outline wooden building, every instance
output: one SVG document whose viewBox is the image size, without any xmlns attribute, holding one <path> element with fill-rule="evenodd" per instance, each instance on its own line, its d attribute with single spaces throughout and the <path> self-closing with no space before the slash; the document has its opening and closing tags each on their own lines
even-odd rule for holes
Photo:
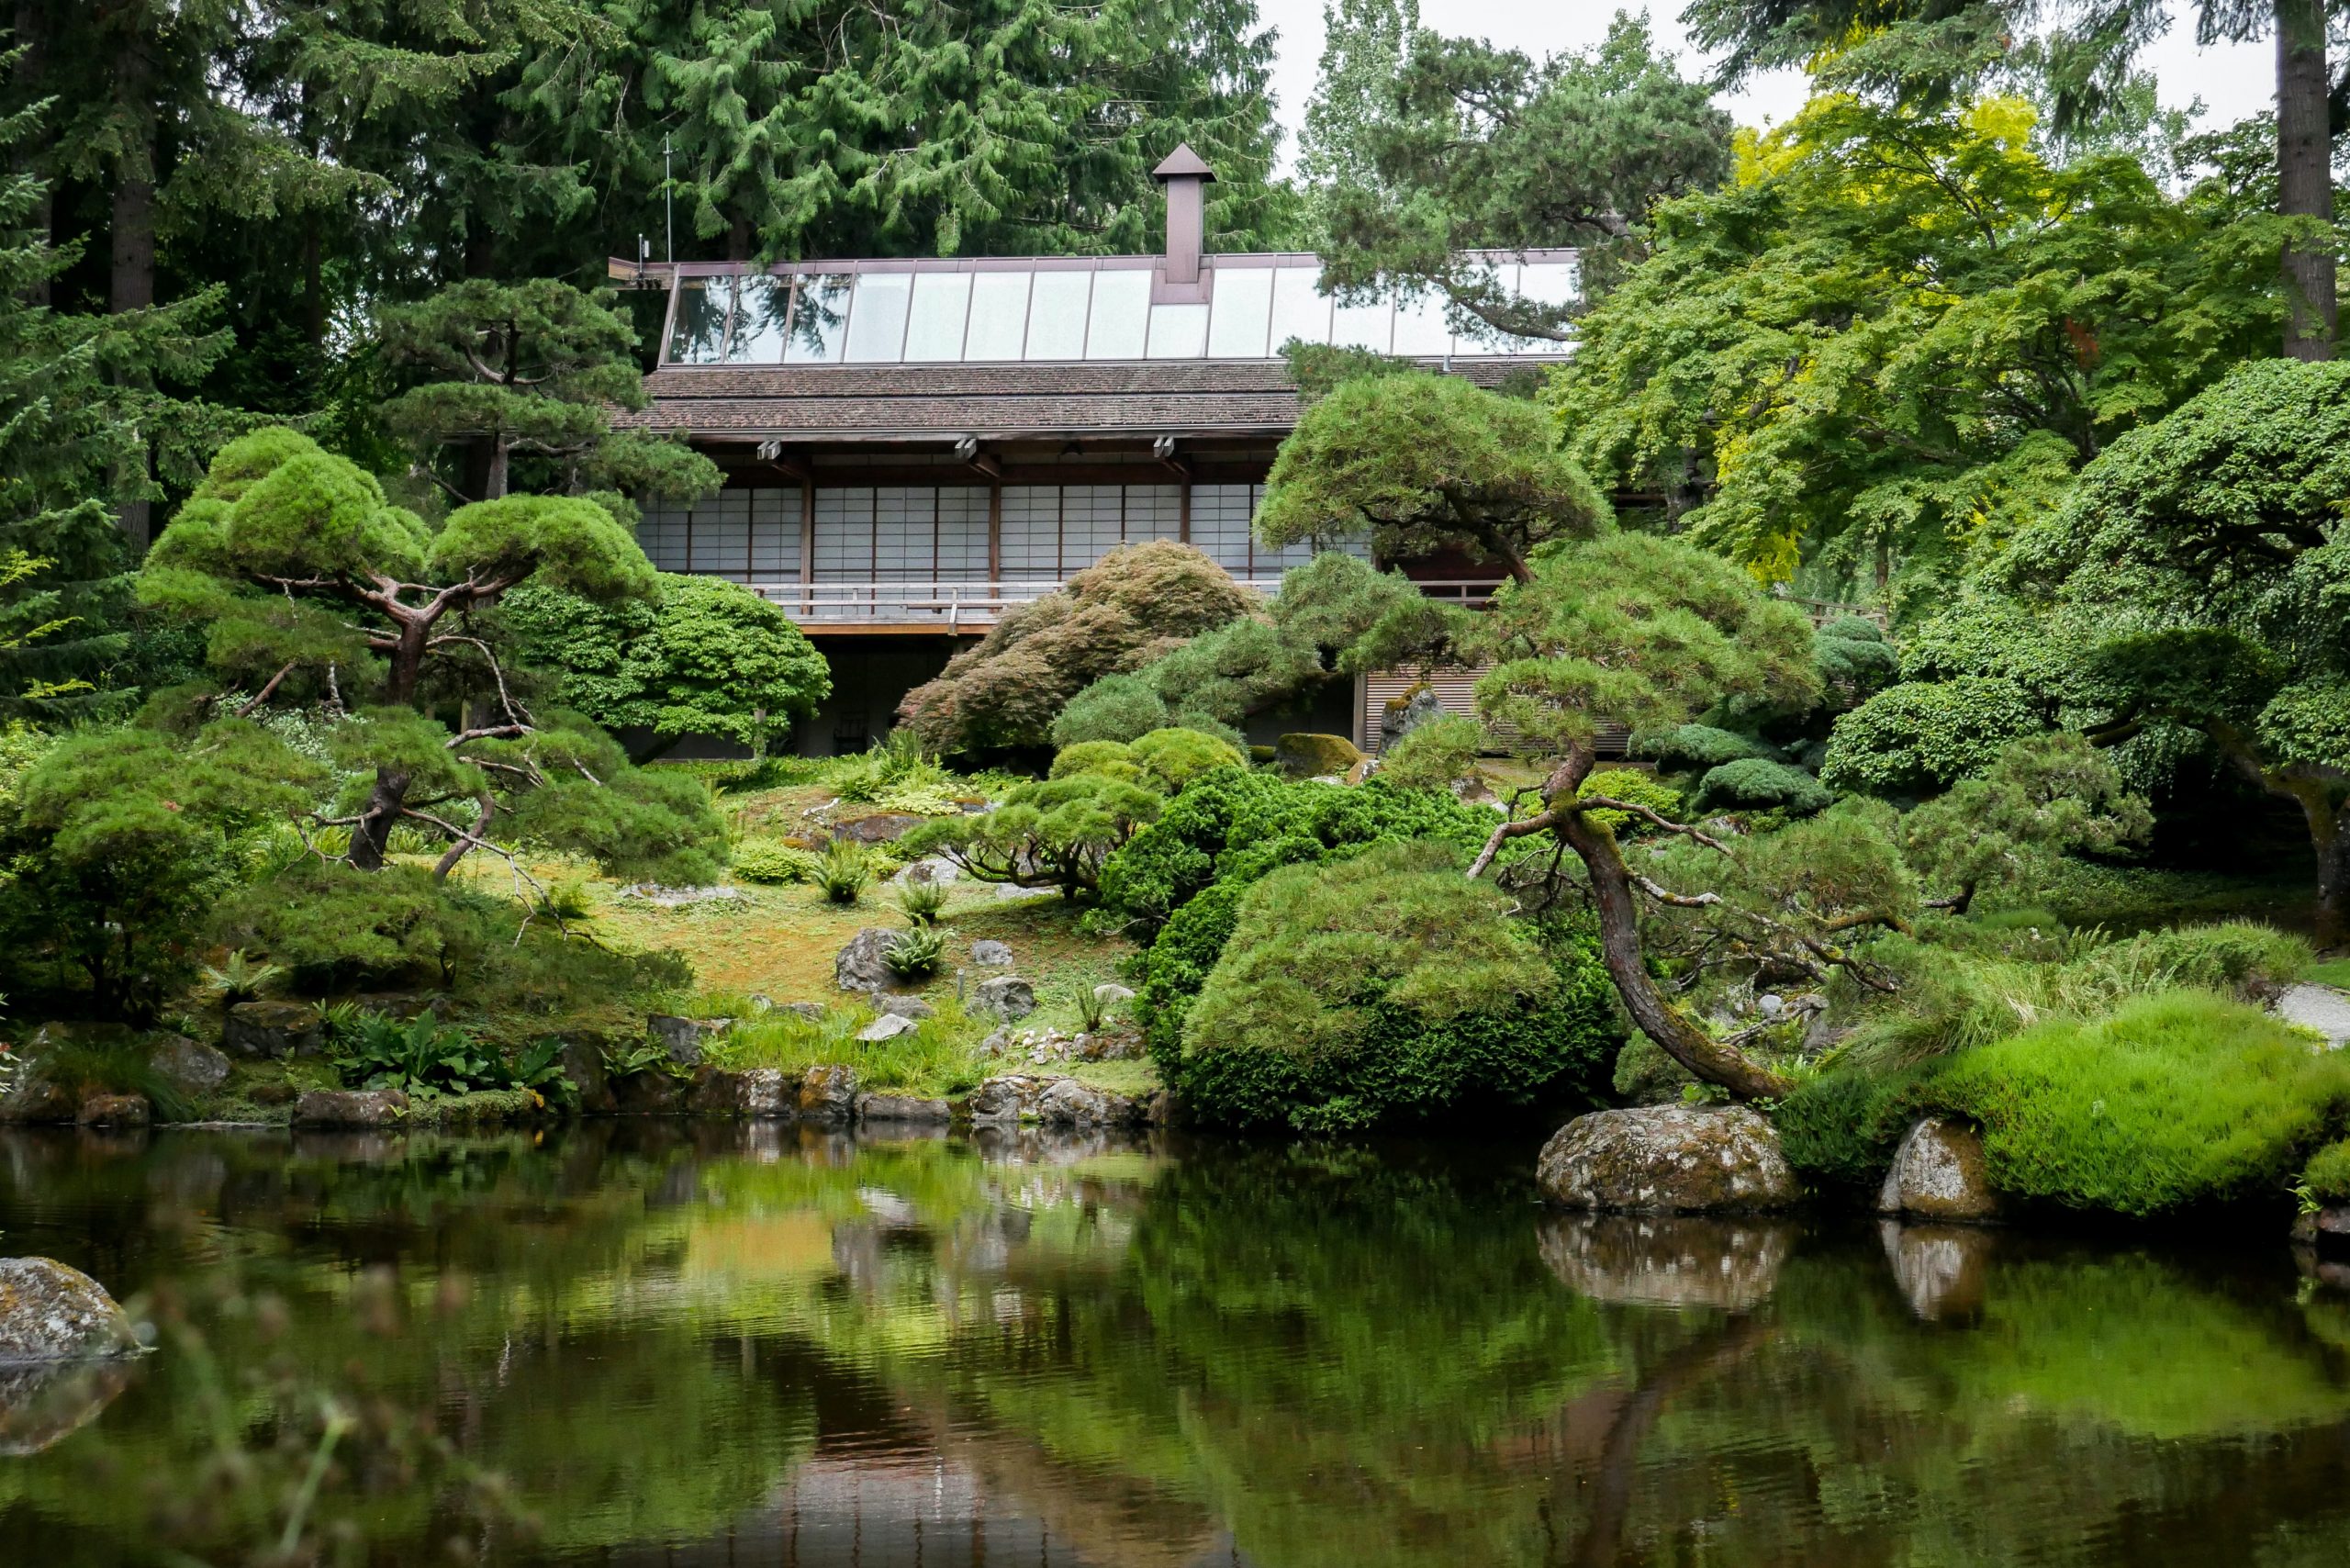
<svg viewBox="0 0 2350 1568">
<path fill-rule="evenodd" d="M 1340 303 L 1325 293 L 1313 254 L 1201 252 L 1202 187 L 1214 174 L 1185 147 L 1155 171 L 1168 193 L 1166 255 L 823 261 L 773 265 L 613 263 L 616 281 L 668 291 L 651 407 L 625 421 L 681 435 L 725 470 L 724 489 L 690 508 L 647 509 L 639 537 L 657 568 L 734 577 L 784 607 L 831 658 L 836 693 L 793 743 L 803 753 L 858 749 L 887 730 L 900 700 L 1011 607 L 1047 592 L 1121 543 L 1185 540 L 1269 595 L 1304 550 L 1266 551 L 1249 527 L 1274 454 L 1301 410 L 1279 350 L 1292 338 L 1403 354 L 1490 385 L 1562 349 L 1560 343 L 1454 333 L 1437 297 Z M 1547 250 L 1491 257 L 1505 285 L 1539 300 L 1572 299 L 1579 280 L 1574 252 Z M 1309 719 L 1375 747 L 1376 714 L 1360 682 Z M 1436 593 L 1478 598 L 1492 583 L 1440 563 L 1398 563 Z"/>
</svg>

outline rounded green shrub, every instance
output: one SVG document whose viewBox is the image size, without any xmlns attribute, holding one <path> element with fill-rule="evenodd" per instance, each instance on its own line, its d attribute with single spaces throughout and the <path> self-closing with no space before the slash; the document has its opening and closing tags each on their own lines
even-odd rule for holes
<svg viewBox="0 0 2350 1568">
<path fill-rule="evenodd" d="M 1508 899 L 1486 883 L 1464 879 L 1457 852 L 1443 845 L 1388 844 L 1335 864 L 1288 867 L 1261 879 L 1239 901 L 1232 935 L 1186 1017 L 1171 1079 L 1190 1114 L 1211 1124 L 1242 1126 L 1285 1124 L 1307 1131 L 1337 1131 L 1432 1115 L 1474 1103 L 1527 1103 L 1541 1092 L 1569 1083 L 1586 1086 L 1602 1074 L 1617 1046 L 1606 977 L 1589 943 L 1564 942 L 1550 952 L 1531 926 L 1510 918 Z"/>
<path fill-rule="evenodd" d="M 1123 782 L 1135 783 L 1142 780 L 1143 768 L 1130 747 L 1123 742 L 1102 740 L 1081 742 L 1067 746 L 1057 755 L 1048 772 L 1051 778 L 1059 779 L 1083 773 L 1118 779 Z"/>
<path fill-rule="evenodd" d="M 1771 757 L 1771 748 L 1751 736 L 1705 724 L 1686 723 L 1653 732 L 1645 732 L 1633 737 L 1630 749 L 1636 757 L 1651 760 L 1667 771 L 1703 771 L 1741 759 Z"/>
<path fill-rule="evenodd" d="M 763 883 L 796 883 L 812 880 L 820 865 L 820 857 L 811 851 L 768 840 L 747 840 L 734 846 L 730 863 L 735 875 L 746 880 Z"/>
<path fill-rule="evenodd" d="M 2339 1130 L 2350 1110 L 2350 1060 L 2342 1053 L 2313 1051 L 2307 1039 L 2265 1012 L 2201 991 L 2174 991 L 2136 998 L 2109 1016 L 2090 1022 L 2053 1021 L 1953 1057 L 1935 1070 L 1925 1092 L 1983 1124 L 1992 1179 L 2001 1191 L 2075 1207 L 2140 1216 L 2196 1205 L 2275 1194 L 2291 1183 L 2303 1152 Z"/>
<path fill-rule="evenodd" d="M 1635 768 L 1612 768 L 1596 771 L 1588 778 L 1582 791 L 1644 806 L 1671 821 L 1681 821 L 1685 812 L 1681 791 L 1652 775 Z M 1607 826 L 1621 838 L 1661 831 L 1644 818 L 1624 811 L 1605 809 L 1589 812 L 1590 819 Z"/>
<path fill-rule="evenodd" d="M 1238 748 L 1218 736 L 1187 727 L 1168 727 L 1155 730 L 1134 740 L 1130 752 L 1148 779 L 1171 794 L 1179 792 L 1213 769 L 1243 766 L 1245 758 Z"/>
<path fill-rule="evenodd" d="M 1397 788 L 1427 790 L 1447 789 L 1457 780 L 1473 776 L 1487 735 L 1482 722 L 1466 715 L 1449 714 L 1424 722 L 1399 739 L 1382 756 L 1380 776 Z"/>
<path fill-rule="evenodd" d="M 1695 794 L 1694 804 L 1700 810 L 1726 808 L 1743 810 L 1775 810 L 1804 816 L 1824 810 L 1833 802 L 1833 797 L 1819 781 L 1799 768 L 1757 757 L 1726 763 L 1707 772 Z"/>
<path fill-rule="evenodd" d="M 2012 741 L 2048 728 L 2025 689 L 2011 680 L 1993 678 L 1962 677 L 1937 683 L 1912 682 L 1895 686 L 1871 698 L 1837 721 L 1821 769 L 1821 782 L 1833 790 L 1895 796 L 1928 795 L 1989 767 Z"/>
<path fill-rule="evenodd" d="M 1092 741 L 1130 742 L 1167 724 L 1169 712 L 1164 700 L 1148 682 L 1136 675 L 1119 674 L 1098 679 L 1080 690 L 1052 722 L 1050 738 L 1057 746 L 1064 747 Z"/>
</svg>

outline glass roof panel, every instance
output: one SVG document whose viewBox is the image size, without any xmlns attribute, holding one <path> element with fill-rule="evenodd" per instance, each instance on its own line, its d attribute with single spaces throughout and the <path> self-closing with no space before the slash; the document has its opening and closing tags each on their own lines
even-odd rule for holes
<svg viewBox="0 0 2350 1568">
<path fill-rule="evenodd" d="M 963 358 L 966 319 L 971 295 L 971 274 L 965 273 L 924 273 L 915 276 L 903 358 L 910 363 L 952 362 Z"/>
<path fill-rule="evenodd" d="M 1282 267 L 1276 272 L 1271 302 L 1271 324 L 1269 339 L 1270 352 L 1277 354 L 1291 339 L 1298 339 L 1314 345 L 1329 342 L 1330 300 L 1319 292 L 1319 266 Z"/>
<path fill-rule="evenodd" d="M 1393 330 L 1393 304 L 1392 297 L 1382 296 L 1364 305 L 1334 304 L 1330 342 L 1335 345 L 1362 349 L 1384 354 L 1390 351 Z"/>
<path fill-rule="evenodd" d="M 727 363 L 770 364 L 779 363 L 784 355 L 792 286 L 789 278 L 761 275 L 743 277 L 738 286 L 734 314 L 726 353 Z"/>
<path fill-rule="evenodd" d="M 1397 304 L 1392 353 L 1400 355 L 1439 358 L 1451 351 L 1451 330 L 1447 318 L 1447 296 L 1439 290 L 1427 289 L 1413 299 Z"/>
<path fill-rule="evenodd" d="M 1047 271 L 1035 274 L 1031 297 L 1024 357 L 1029 360 L 1076 360 L 1083 357 L 1088 304 L 1094 274 L 1085 271 Z"/>
<path fill-rule="evenodd" d="M 1275 271 L 1268 267 L 1232 267 L 1214 269 L 1212 312 L 1206 353 L 1215 358 L 1263 358 L 1270 353 L 1267 338 Z"/>
<path fill-rule="evenodd" d="M 733 286 L 733 279 L 681 279 L 677 289 L 668 358 L 670 363 L 681 364 L 708 364 L 720 363 Z"/>
<path fill-rule="evenodd" d="M 1205 304 L 1170 304 L 1151 306 L 1147 357 L 1154 359 L 1197 359 L 1204 356 L 1209 326 L 1210 308 Z"/>
<path fill-rule="evenodd" d="M 801 278 L 784 359 L 786 364 L 797 364 L 838 363 L 842 355 L 855 277 L 852 274 L 808 274 Z"/>
<path fill-rule="evenodd" d="M 1021 359 L 1024 342 L 1031 274 L 1024 272 L 982 272 L 974 277 L 963 358 L 968 361 L 1002 361 Z"/>
<path fill-rule="evenodd" d="M 1086 344 L 1087 359 L 1132 360 L 1145 357 L 1150 305 L 1152 273 L 1147 270 L 1118 270 L 1095 273 Z"/>
<path fill-rule="evenodd" d="M 845 358 L 850 363 L 895 363 L 901 357 L 912 281 L 909 273 L 873 273 L 859 276 L 849 324 Z"/>
</svg>

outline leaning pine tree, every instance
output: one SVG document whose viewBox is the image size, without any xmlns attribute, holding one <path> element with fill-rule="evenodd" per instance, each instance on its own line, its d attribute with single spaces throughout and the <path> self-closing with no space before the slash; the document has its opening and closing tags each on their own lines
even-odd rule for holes
<svg viewBox="0 0 2350 1568">
<path fill-rule="evenodd" d="M 314 698 L 332 711 L 364 692 L 364 703 L 327 728 L 342 782 L 339 794 L 302 814 L 305 835 L 320 855 L 366 871 L 385 865 L 394 828 L 408 827 L 442 844 L 434 872 L 442 879 L 476 847 L 503 856 L 520 871 L 515 851 L 524 846 L 587 854 L 609 872 L 706 881 L 719 827 L 702 792 L 689 779 L 635 769 L 608 734 L 579 715 L 532 707 L 518 684 L 489 609 L 519 586 L 539 583 L 603 603 L 651 598 L 656 576 L 633 541 L 603 506 L 571 497 L 513 496 L 458 509 L 438 529 L 387 501 L 373 476 L 294 431 L 272 428 L 231 443 L 150 554 L 139 583 L 143 600 L 207 621 L 207 659 L 229 689 L 251 694 L 208 704 L 241 715 L 274 700 Z"/>
</svg>

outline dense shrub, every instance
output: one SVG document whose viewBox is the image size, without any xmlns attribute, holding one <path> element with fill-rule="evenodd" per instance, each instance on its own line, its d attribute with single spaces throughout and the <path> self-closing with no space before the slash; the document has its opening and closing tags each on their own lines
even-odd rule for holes
<svg viewBox="0 0 2350 1568">
<path fill-rule="evenodd" d="M 1102 868 L 1102 902 L 1150 946 L 1142 961 L 1137 1009 L 1156 1055 L 1176 1050 L 1185 1012 L 1224 948 L 1242 894 L 1250 884 L 1279 866 L 1348 857 L 1382 841 L 1430 840 L 1473 851 L 1491 834 L 1493 813 L 1463 804 L 1446 792 L 1403 790 L 1378 777 L 1358 788 L 1282 778 L 1233 767 L 1208 773 L 1168 803 L 1158 821 L 1139 834 Z"/>
<path fill-rule="evenodd" d="M 1587 779 L 1583 792 L 1645 807 L 1670 821 L 1680 822 L 1685 813 L 1681 791 L 1651 774 L 1632 768 L 1608 768 L 1596 771 Z M 1647 833 L 1662 832 L 1651 823 L 1629 812 L 1604 809 L 1589 812 L 1589 819 L 1605 824 L 1620 838 L 1633 838 Z"/>
<path fill-rule="evenodd" d="M 1983 1123 L 1993 1182 L 2004 1192 L 2078 1207 L 2143 1216 L 2194 1204 L 2274 1194 L 2291 1182 L 2304 1157 L 2350 1114 L 2350 1058 L 2311 1049 L 2309 1040 L 2266 1013 L 2202 991 L 2173 991 L 2135 999 L 2110 1016 L 2093 1022 L 2053 1021 L 1953 1058 L 1935 1071 L 1926 1091 L 1935 1101 Z"/>
<path fill-rule="evenodd" d="M 1726 763 L 1708 771 L 1700 782 L 1693 801 L 1699 811 L 1724 808 L 1741 810 L 1774 810 L 1803 816 L 1827 809 L 1834 799 L 1822 783 L 1799 768 L 1755 756 Z"/>
<path fill-rule="evenodd" d="M 1847 616 L 1819 628 L 1815 636 L 1814 654 L 1823 689 L 1840 699 L 1839 706 L 1849 706 L 1889 685 L 1898 677 L 1900 659 L 1876 623 L 1862 617 Z"/>
<path fill-rule="evenodd" d="M 1132 742 L 1132 754 L 1151 780 L 1170 794 L 1179 792 L 1212 769 L 1241 766 L 1245 760 L 1239 749 L 1218 736 L 1182 727 L 1155 729 Z"/>
<path fill-rule="evenodd" d="M 1027 887 L 1055 887 L 1069 901 L 1094 896 L 1106 861 L 1161 812 L 1165 798 L 1144 783 L 1086 769 L 1016 787 L 996 811 L 925 823 L 901 841 L 905 855 L 942 854 L 978 880 Z M 1107 747 L 1117 743 L 1088 743 Z"/>
<path fill-rule="evenodd" d="M 1053 721 L 1049 736 L 1055 745 L 1065 748 L 1080 743 L 1101 741 L 1129 742 L 1169 723 L 1168 706 L 1147 680 L 1135 674 L 1107 676 L 1082 689 Z"/>
<path fill-rule="evenodd" d="M 1753 737 L 1706 724 L 1685 723 L 1634 736 L 1631 745 L 1633 756 L 1653 761 L 1667 771 L 1702 771 L 1743 759 L 1771 757 L 1772 749 Z"/>
<path fill-rule="evenodd" d="M 1191 638 L 1248 614 L 1253 598 L 1203 552 L 1169 541 L 1155 541 L 1113 550 L 1095 566 L 1074 575 L 1065 588 L 1008 612 L 976 646 L 955 655 L 939 677 L 909 693 L 899 710 L 900 720 L 932 751 L 943 753 L 1046 745 L 1054 722 L 1082 689 L 1102 677 L 1135 672 Z"/>
<path fill-rule="evenodd" d="M 1821 782 L 1832 790 L 1893 796 L 1927 795 L 1988 767 L 2013 740 L 2045 730 L 2047 722 L 2022 687 L 2003 678 L 1964 677 L 1938 684 L 1907 683 L 1882 691 L 1837 721 L 1821 769 Z"/>
<path fill-rule="evenodd" d="M 749 840 L 735 846 L 730 859 L 733 872 L 742 879 L 758 883 L 799 883 L 812 880 L 820 866 L 820 857 L 812 851 L 768 840 Z"/>
<path fill-rule="evenodd" d="M 1424 722 L 1401 737 L 1381 758 L 1380 775 L 1394 786 L 1406 789 L 1443 789 L 1476 774 L 1479 757 L 1486 743 L 1486 733 L 1482 722 L 1467 715 L 1449 714 Z"/>
<path fill-rule="evenodd" d="M 1444 845 L 1387 843 L 1347 861 L 1285 868 L 1258 881 L 1239 902 L 1233 932 L 1186 1021 L 1169 1077 L 1192 1116 L 1234 1126 L 1277 1124 L 1326 1132 L 1433 1114 L 1475 1101 L 1525 1103 L 1539 1092 L 1568 1082 L 1588 1085 L 1614 1053 L 1610 990 L 1591 942 L 1565 942 L 1550 954 L 1528 924 L 1509 919 L 1507 898 L 1489 885 L 1463 878 L 1458 853 Z"/>
<path fill-rule="evenodd" d="M 1066 746 L 1058 753 L 1047 773 L 1050 778 L 1058 779 L 1082 774 L 1117 779 L 1128 783 L 1140 783 L 1144 773 L 1129 744 L 1113 741 L 1086 741 Z"/>
<path fill-rule="evenodd" d="M 1897 1144 L 1917 1112 L 1919 1071 L 1830 1070 L 1802 1081 L 1771 1109 L 1771 1117 L 1790 1166 L 1809 1182 L 1852 1187 L 1870 1187 L 1883 1180 Z"/>
</svg>

